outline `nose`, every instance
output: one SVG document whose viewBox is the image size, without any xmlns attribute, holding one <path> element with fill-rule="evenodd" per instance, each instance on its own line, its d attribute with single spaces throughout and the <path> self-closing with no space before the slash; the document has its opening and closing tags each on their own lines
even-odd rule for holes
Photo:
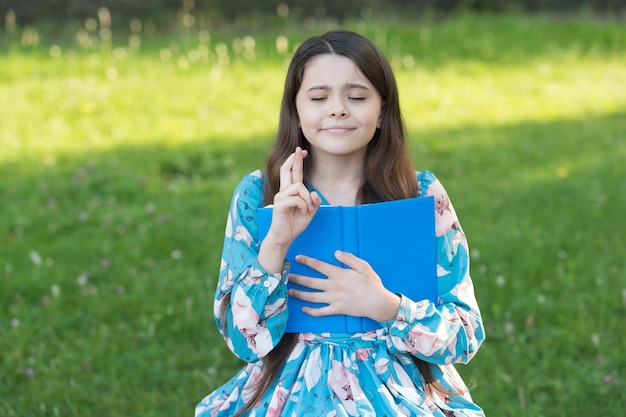
<svg viewBox="0 0 626 417">
<path fill-rule="evenodd" d="M 346 106 L 341 98 L 337 98 L 333 100 L 332 100 L 330 109 L 329 114 L 330 117 L 337 118 L 342 118 L 347 117 L 349 113 Z"/>
</svg>

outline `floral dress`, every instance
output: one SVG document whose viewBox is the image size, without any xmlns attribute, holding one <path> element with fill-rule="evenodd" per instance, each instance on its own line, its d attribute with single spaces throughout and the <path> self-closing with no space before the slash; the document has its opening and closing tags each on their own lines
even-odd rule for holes
<svg viewBox="0 0 626 417">
<path fill-rule="evenodd" d="M 408 299 L 403 296 L 395 319 L 380 323 L 381 328 L 361 333 L 350 334 L 326 333 L 319 334 L 307 333 L 298 334 L 295 347 L 275 382 L 250 412 L 249 416 L 484 416 L 483 411 L 472 400 L 467 388 L 454 367 L 453 363 L 466 363 L 474 356 L 485 337 L 482 321 L 469 272 L 469 259 L 466 239 L 444 188 L 430 171 L 417 172 L 421 196 L 434 196 L 437 247 L 438 301 Z M 247 364 L 233 378 L 204 398 L 196 407 L 195 417 L 231 416 L 253 396 L 263 365 L 263 359 L 278 343 L 285 331 L 288 299 L 287 290 L 288 262 L 281 273 L 268 274 L 257 262 L 259 244 L 256 211 L 262 205 L 263 175 L 260 170 L 246 175 L 235 189 L 227 221 L 219 281 L 215 296 L 214 311 L 218 327 L 231 351 Z M 424 380 L 412 357 L 427 361 L 437 382 L 429 392 L 425 389 Z M 220 309 L 230 293 L 230 303 L 224 322 L 219 320 Z"/>
</svg>

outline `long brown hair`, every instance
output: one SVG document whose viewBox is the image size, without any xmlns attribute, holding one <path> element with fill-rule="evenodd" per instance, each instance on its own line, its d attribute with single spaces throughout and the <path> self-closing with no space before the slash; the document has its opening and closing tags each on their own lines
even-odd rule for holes
<svg viewBox="0 0 626 417">
<path fill-rule="evenodd" d="M 296 51 L 288 67 L 282 100 L 277 136 L 267 162 L 263 200 L 264 204 L 271 204 L 280 187 L 280 167 L 297 146 L 307 150 L 311 147 L 299 128 L 296 97 L 302 82 L 307 63 L 314 57 L 323 54 L 336 54 L 350 58 L 363 74 L 374 85 L 382 100 L 380 125 L 367 148 L 364 164 L 364 177 L 357 198 L 361 204 L 415 197 L 419 193 L 415 170 L 407 146 L 405 129 L 400 109 L 397 85 L 390 64 L 378 47 L 362 35 L 347 31 L 333 31 L 307 39 Z M 297 342 L 297 334 L 287 332 L 277 345 L 263 360 L 263 370 L 254 394 L 245 406 L 234 415 L 239 416 L 250 410 L 264 395 L 280 373 Z M 415 358 L 415 363 L 422 374 L 429 390 L 435 380 L 428 363 Z M 313 154 L 309 153 L 304 162 L 304 179 L 308 182 Z"/>
<path fill-rule="evenodd" d="M 379 48 L 366 38 L 358 34 L 347 31 L 333 31 L 306 40 L 295 52 L 288 69 L 283 94 L 277 136 L 267 162 L 267 178 L 264 189 L 264 202 L 269 205 L 280 188 L 280 167 L 297 146 L 307 150 L 311 147 L 299 128 L 299 118 L 296 106 L 296 97 L 302 82 L 307 63 L 314 57 L 323 54 L 337 54 L 351 59 L 363 74 L 373 85 L 381 96 L 382 102 L 380 125 L 373 139 L 368 146 L 365 158 L 364 179 L 358 198 L 361 203 L 367 203 L 405 198 L 415 196 L 417 192 L 417 183 L 413 166 L 406 143 L 406 134 L 400 110 L 397 85 L 391 66 Z M 304 175 L 307 182 L 314 155 L 310 153 L 304 161 Z"/>
</svg>

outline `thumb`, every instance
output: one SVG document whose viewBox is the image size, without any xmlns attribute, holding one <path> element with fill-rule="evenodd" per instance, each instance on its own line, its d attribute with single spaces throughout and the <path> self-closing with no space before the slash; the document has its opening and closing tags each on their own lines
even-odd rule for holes
<svg viewBox="0 0 626 417">
<path fill-rule="evenodd" d="M 313 205 L 313 209 L 312 210 L 311 215 L 314 215 L 317 211 L 317 209 L 321 206 L 322 200 L 320 196 L 316 191 L 312 191 L 310 195 L 311 197 L 311 201 Z"/>
</svg>

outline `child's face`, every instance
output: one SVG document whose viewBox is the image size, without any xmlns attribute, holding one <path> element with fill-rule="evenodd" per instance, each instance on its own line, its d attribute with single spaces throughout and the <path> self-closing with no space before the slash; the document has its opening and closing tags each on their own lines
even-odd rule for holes
<svg viewBox="0 0 626 417">
<path fill-rule="evenodd" d="M 296 105 L 299 117 L 299 124 L 315 155 L 326 154 L 337 156 L 357 156 L 364 157 L 367 145 L 372 139 L 379 124 L 382 103 L 380 95 L 371 83 L 360 71 L 351 59 L 340 55 L 324 54 L 311 59 L 306 66 L 301 87 L 296 97 Z"/>
</svg>

